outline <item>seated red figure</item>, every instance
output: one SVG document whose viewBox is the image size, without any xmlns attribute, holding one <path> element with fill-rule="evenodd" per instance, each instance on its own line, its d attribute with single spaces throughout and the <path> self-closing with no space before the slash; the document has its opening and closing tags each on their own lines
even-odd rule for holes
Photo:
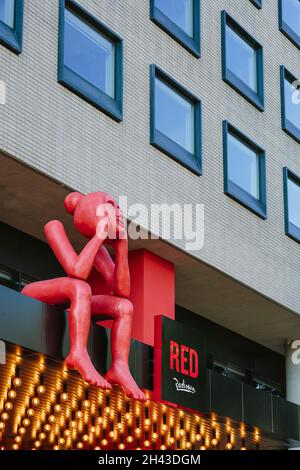
<svg viewBox="0 0 300 470">
<path fill-rule="evenodd" d="M 72 193 L 67 196 L 64 203 L 68 213 L 73 215 L 75 228 L 89 240 L 79 255 L 74 250 L 60 221 L 54 220 L 45 225 L 44 229 L 47 240 L 56 257 L 68 276 L 59 278 L 31 283 L 22 290 L 23 294 L 49 304 L 62 305 L 69 303 L 70 351 L 66 359 L 67 366 L 78 371 L 86 382 L 101 388 L 111 389 L 111 384 L 119 384 L 128 396 L 145 402 L 146 397 L 136 384 L 130 372 L 128 363 L 133 313 L 133 306 L 129 299 L 130 281 L 128 262 L 128 241 L 122 213 L 114 199 L 104 192 L 96 192 L 86 195 Z M 87 343 L 91 320 L 113 319 L 111 334 L 112 364 L 104 379 L 95 369 L 87 352 Z M 100 292 L 103 278 L 110 290 L 109 296 Z M 104 244 L 113 246 L 115 253 L 115 262 L 111 257 Z"/>
</svg>

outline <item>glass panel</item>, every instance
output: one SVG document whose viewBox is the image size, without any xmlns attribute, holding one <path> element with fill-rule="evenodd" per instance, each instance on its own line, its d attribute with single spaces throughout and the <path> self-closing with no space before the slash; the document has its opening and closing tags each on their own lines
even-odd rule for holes
<svg viewBox="0 0 300 470">
<path fill-rule="evenodd" d="M 194 140 L 194 105 L 160 80 L 156 78 L 155 87 L 156 85 L 155 96 L 155 128 L 189 152 L 194 153 L 195 149 Z"/>
<path fill-rule="evenodd" d="M 288 179 L 288 209 L 289 221 L 297 227 L 300 228 L 300 185 L 290 179 Z"/>
<path fill-rule="evenodd" d="M 300 103 L 298 103 L 298 93 L 291 83 L 286 79 L 284 80 L 285 102 L 285 115 L 288 120 L 295 126 L 300 130 Z M 294 98 L 292 97 L 296 97 L 296 103 Z"/>
<path fill-rule="evenodd" d="M 250 45 L 240 36 L 228 26 L 226 28 L 226 67 L 254 91 L 258 92 L 257 75 L 257 54 L 255 49 Z"/>
<path fill-rule="evenodd" d="M 300 36 L 300 1 L 298 0 L 282 0 L 282 18 L 285 23 L 287 23 L 290 28 L 299 36 Z"/>
<path fill-rule="evenodd" d="M 259 157 L 257 153 L 229 133 L 228 136 L 228 179 L 257 199 L 260 197 L 259 182 Z"/>
<path fill-rule="evenodd" d="M 114 90 L 115 86 L 114 80 L 115 72 L 115 48 L 113 43 L 70 11 L 66 9 L 65 14 L 65 33 L 64 56 L 64 64 L 73 71 L 93 85 L 110 96 L 114 98 L 115 94 Z"/>
<path fill-rule="evenodd" d="M 15 6 L 15 0 L 0 0 L 0 21 L 1 21 L 8 25 L 9 27 L 14 28 Z"/>
<path fill-rule="evenodd" d="M 179 27 L 189 35 L 193 38 L 193 0 L 155 0 L 155 5 L 162 12 Z"/>
</svg>

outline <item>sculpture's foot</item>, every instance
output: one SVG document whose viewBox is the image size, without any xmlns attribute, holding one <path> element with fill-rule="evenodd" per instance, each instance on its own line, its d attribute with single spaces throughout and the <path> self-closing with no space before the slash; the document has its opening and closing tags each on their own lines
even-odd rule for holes
<svg viewBox="0 0 300 470">
<path fill-rule="evenodd" d="M 82 377 L 84 381 L 90 384 L 100 388 L 107 389 L 111 389 L 111 385 L 96 371 L 86 350 L 75 352 L 70 352 L 65 361 L 66 366 L 70 369 L 74 369 L 78 371 Z"/>
<path fill-rule="evenodd" d="M 113 384 L 119 385 L 123 388 L 126 395 L 132 398 L 144 402 L 148 400 L 145 395 L 140 389 L 137 385 L 132 376 L 130 372 L 129 368 L 127 364 L 113 364 L 111 368 L 105 376 L 106 380 Z"/>
</svg>

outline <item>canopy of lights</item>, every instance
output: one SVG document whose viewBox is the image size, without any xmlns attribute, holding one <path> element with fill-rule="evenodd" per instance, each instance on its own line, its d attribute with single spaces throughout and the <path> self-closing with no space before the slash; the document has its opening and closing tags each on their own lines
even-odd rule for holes
<svg viewBox="0 0 300 470">
<path fill-rule="evenodd" d="M 67 370 L 62 363 L 33 352 L 22 349 L 17 346 L 12 346 L 7 353 L 6 365 L 0 365 L 0 450 L 118 450 L 152 449 L 157 450 L 187 450 L 191 449 L 212 450 L 225 449 L 229 450 L 266 449 L 278 448 L 278 443 L 261 435 L 259 428 L 249 430 L 243 423 L 235 423 L 212 414 L 202 416 L 160 403 L 153 401 L 149 392 L 148 401 L 144 404 L 126 398 L 122 390 L 117 387 L 108 392 L 87 386 L 76 372 Z"/>
</svg>

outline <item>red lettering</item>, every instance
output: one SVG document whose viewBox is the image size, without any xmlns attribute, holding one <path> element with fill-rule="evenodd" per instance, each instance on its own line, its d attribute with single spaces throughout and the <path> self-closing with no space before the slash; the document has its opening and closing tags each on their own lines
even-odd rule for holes
<svg viewBox="0 0 300 470">
<path fill-rule="evenodd" d="M 189 370 L 189 374 L 191 378 L 197 378 L 199 374 L 199 366 L 198 353 L 194 349 L 190 349 L 190 353 L 189 357 L 190 361 L 189 367 L 190 366 Z"/>
<path fill-rule="evenodd" d="M 179 346 L 176 342 L 172 341 L 170 341 L 170 368 L 172 371 L 175 367 L 176 372 L 180 372 L 179 365 Z M 174 365 L 175 362 L 175 366 Z"/>
<path fill-rule="evenodd" d="M 186 352 L 187 354 L 189 350 L 189 348 L 183 345 L 181 347 L 181 373 L 185 375 L 189 375 L 189 371 L 185 366 L 188 362 L 188 357 L 185 356 Z"/>
</svg>

